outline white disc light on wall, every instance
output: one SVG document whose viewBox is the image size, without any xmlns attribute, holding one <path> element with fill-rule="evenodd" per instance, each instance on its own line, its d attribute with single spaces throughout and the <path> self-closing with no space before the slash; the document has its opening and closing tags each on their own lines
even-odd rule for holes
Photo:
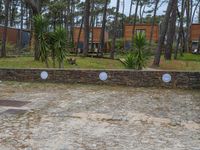
<svg viewBox="0 0 200 150">
<path fill-rule="evenodd" d="M 99 79 L 103 81 L 106 81 L 108 78 L 108 74 L 105 72 L 101 72 L 99 75 Z"/>
<path fill-rule="evenodd" d="M 171 82 L 172 78 L 173 77 L 169 74 L 164 74 L 162 77 L 163 82 L 167 83 Z"/>
<path fill-rule="evenodd" d="M 41 79 L 46 80 L 48 77 L 48 72 L 44 71 L 42 71 L 40 75 Z"/>
</svg>

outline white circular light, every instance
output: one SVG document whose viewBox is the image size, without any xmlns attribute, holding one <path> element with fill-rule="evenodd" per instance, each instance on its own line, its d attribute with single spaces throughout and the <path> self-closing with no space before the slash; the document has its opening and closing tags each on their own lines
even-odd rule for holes
<svg viewBox="0 0 200 150">
<path fill-rule="evenodd" d="M 172 78 L 170 74 L 164 74 L 162 77 L 163 82 L 167 83 L 171 82 Z"/>
<path fill-rule="evenodd" d="M 100 80 L 105 81 L 108 79 L 108 76 L 106 72 L 101 72 L 99 75 Z"/>
<path fill-rule="evenodd" d="M 42 71 L 40 75 L 41 79 L 46 80 L 48 77 L 48 73 L 45 71 L 43 71 L 43 73 Z"/>
</svg>

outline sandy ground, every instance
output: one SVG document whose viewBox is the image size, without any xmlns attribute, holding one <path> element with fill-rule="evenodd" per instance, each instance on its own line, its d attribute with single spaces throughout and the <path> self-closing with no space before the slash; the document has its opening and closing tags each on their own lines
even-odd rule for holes
<svg viewBox="0 0 200 150">
<path fill-rule="evenodd" d="M 137 88 L 117 86 L 116 87 L 106 86 L 80 85 L 46 84 L 34 83 L 1 82 L 0 85 L 0 100 L 13 100 L 31 102 L 21 107 L 9 106 L 0 106 L 0 150 L 97 150 L 187 150 L 200 150 L 200 91 L 159 89 L 149 88 Z M 18 110 L 22 113 L 14 113 L 9 110 Z"/>
</svg>

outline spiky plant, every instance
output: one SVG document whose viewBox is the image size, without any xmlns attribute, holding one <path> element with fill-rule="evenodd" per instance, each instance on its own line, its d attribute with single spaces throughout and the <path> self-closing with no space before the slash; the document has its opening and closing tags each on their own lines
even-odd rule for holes
<svg viewBox="0 0 200 150">
<path fill-rule="evenodd" d="M 144 54 L 143 50 L 146 44 L 146 39 L 144 34 L 140 33 L 138 33 L 134 38 L 134 47 L 137 49 L 133 52 L 129 52 L 126 57 L 125 60 L 124 65 L 125 63 L 126 68 L 131 69 L 133 69 L 142 70 L 144 66 L 145 68 L 146 62 L 147 57 Z"/>
<path fill-rule="evenodd" d="M 134 43 L 136 48 L 135 57 L 135 69 L 140 70 L 144 69 L 142 68 L 146 66 L 146 56 L 145 58 L 143 50 L 146 44 L 146 39 L 144 34 L 143 33 L 140 33 L 136 34 L 136 35 L 134 39 Z"/>
<path fill-rule="evenodd" d="M 67 38 L 67 33 L 65 29 L 60 27 L 57 27 L 54 33 L 55 44 L 54 42 L 55 53 L 57 60 L 59 64 L 59 68 L 63 68 L 64 66 L 64 60 L 66 56 L 67 52 L 66 48 Z"/>
<path fill-rule="evenodd" d="M 129 69 L 135 69 L 135 56 L 133 52 L 129 52 L 126 56 L 124 63 L 126 68 Z"/>
<path fill-rule="evenodd" d="M 40 57 L 43 63 L 44 61 L 45 63 L 47 68 L 48 66 L 49 68 L 48 61 L 48 53 L 49 55 L 48 47 L 47 38 L 48 24 L 48 20 L 41 15 L 37 15 L 33 17 L 34 28 L 35 36 L 37 37 L 38 41 L 38 42 Z"/>
</svg>

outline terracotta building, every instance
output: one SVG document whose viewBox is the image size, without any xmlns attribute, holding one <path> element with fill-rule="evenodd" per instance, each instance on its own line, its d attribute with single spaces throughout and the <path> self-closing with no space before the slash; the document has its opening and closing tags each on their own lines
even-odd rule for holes
<svg viewBox="0 0 200 150">
<path fill-rule="evenodd" d="M 132 34 L 133 26 L 132 24 L 126 24 L 124 27 L 124 33 L 125 47 L 126 49 L 131 47 L 132 38 Z M 145 34 L 147 40 L 150 40 L 151 34 L 151 24 L 136 24 L 135 29 L 135 33 L 141 32 Z M 151 39 L 155 42 L 158 42 L 159 36 L 159 26 L 157 25 L 154 26 L 153 39 Z"/>
<path fill-rule="evenodd" d="M 83 49 L 84 35 L 84 30 L 82 29 L 81 31 L 79 43 L 78 42 L 79 32 L 80 34 L 80 27 L 74 27 L 74 33 L 73 31 L 74 41 L 74 45 L 77 46 L 78 43 L 78 49 L 79 48 L 81 50 Z M 101 29 L 103 28 L 99 27 L 94 27 L 93 30 L 93 42 L 95 50 L 96 53 L 98 48 L 98 47 L 100 43 Z M 104 50 L 105 52 L 108 51 L 109 47 L 109 37 L 108 32 L 105 32 L 105 38 L 104 36 L 105 40 L 105 50 Z M 90 46 L 91 48 L 92 36 L 92 28 L 89 36 L 90 40 Z"/>
<path fill-rule="evenodd" d="M 200 39 L 200 24 L 192 24 L 191 26 L 190 33 L 190 37 L 192 45 L 192 49 L 197 49 L 198 47 L 198 43 Z"/>
<path fill-rule="evenodd" d="M 7 42 L 11 44 L 17 45 L 19 43 L 20 35 L 20 29 L 12 28 L 8 27 L 7 34 Z M 26 30 L 23 30 L 22 33 L 22 43 L 23 47 L 24 47 L 29 44 L 30 34 L 30 32 Z M 2 40 L 3 30 L 4 32 L 4 28 L 1 24 L 0 27 L 0 41 Z"/>
</svg>

